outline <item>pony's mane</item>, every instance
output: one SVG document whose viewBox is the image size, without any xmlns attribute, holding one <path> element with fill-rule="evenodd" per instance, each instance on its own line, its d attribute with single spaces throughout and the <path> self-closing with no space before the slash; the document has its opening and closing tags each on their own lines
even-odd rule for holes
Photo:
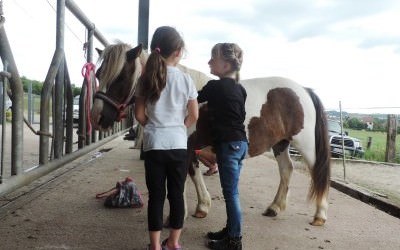
<svg viewBox="0 0 400 250">
<path fill-rule="evenodd" d="M 194 82 L 196 86 L 196 89 L 199 90 L 210 80 L 213 79 L 204 73 L 194 69 L 189 68 L 181 64 L 178 64 L 177 66 L 181 71 L 190 75 Z M 139 58 L 141 64 L 144 66 L 149 56 L 148 52 L 144 50 L 143 50 Z"/>
<path fill-rule="evenodd" d="M 149 54 L 144 50 L 143 49 L 141 54 L 140 52 L 139 59 L 141 64 L 143 67 L 146 63 L 149 56 Z"/>
<path fill-rule="evenodd" d="M 124 43 L 121 41 L 117 41 L 116 43 L 108 46 L 104 49 L 100 57 L 99 56 L 98 62 L 102 62 L 101 79 L 99 83 L 99 88 L 103 91 L 107 91 L 109 87 L 107 84 L 111 83 L 118 77 L 126 62 L 126 52 L 133 47 L 128 44 Z M 201 89 L 211 78 L 205 74 L 201 72 L 187 67 L 180 64 L 178 66 L 183 72 L 187 73 L 191 76 L 195 83 L 197 89 Z M 145 65 L 149 55 L 144 49 L 139 56 L 139 60 L 142 67 Z M 133 74 L 131 78 L 136 78 Z"/>
<path fill-rule="evenodd" d="M 98 60 L 102 63 L 103 67 L 101 71 L 101 75 L 99 84 L 99 88 L 105 92 L 108 88 L 107 84 L 114 81 L 118 76 L 122 69 L 126 61 L 126 52 L 132 47 L 125 43 L 119 42 L 112 45 L 107 46 L 102 53 Z"/>
</svg>

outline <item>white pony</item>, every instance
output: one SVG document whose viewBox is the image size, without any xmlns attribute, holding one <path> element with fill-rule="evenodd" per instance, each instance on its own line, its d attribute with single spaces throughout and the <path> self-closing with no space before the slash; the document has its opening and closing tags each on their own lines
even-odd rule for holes
<svg viewBox="0 0 400 250">
<path fill-rule="evenodd" d="M 312 225 L 323 225 L 327 218 L 327 212 L 328 206 L 327 199 L 330 183 L 330 153 L 328 141 L 326 119 L 321 101 L 314 92 L 301 86 L 295 82 L 286 78 L 278 77 L 268 77 L 240 81 L 247 91 L 246 112 L 246 125 L 249 141 L 249 157 L 259 155 L 272 149 L 279 165 L 280 183 L 273 202 L 267 207 L 263 214 L 267 216 L 277 216 L 286 206 L 290 180 L 293 168 L 289 153 L 289 144 L 297 148 L 303 156 L 311 175 L 311 185 L 309 195 L 316 203 L 316 209 Z M 97 50 L 101 55 L 101 65 L 96 75 L 99 80 L 99 86 L 100 92 L 96 93 L 91 113 L 92 123 L 98 130 L 106 130 L 112 127 L 113 121 L 118 121 L 124 116 L 123 111 L 132 101 L 132 93 L 144 66 L 147 56 L 142 50 L 141 45 L 133 48 L 126 44 L 121 43 L 105 47 L 104 51 Z M 211 207 L 211 200 L 193 150 L 210 142 L 204 141 L 206 131 L 201 126 L 207 113 L 200 111 L 200 116 L 195 129 L 189 131 L 188 145 L 189 159 L 188 165 L 190 176 L 194 183 L 198 198 L 198 202 L 194 216 L 202 218 L 207 215 Z M 182 71 L 189 73 L 194 80 L 199 90 L 210 79 L 204 74 L 181 66 Z"/>
<path fill-rule="evenodd" d="M 252 157 L 268 151 L 272 148 L 279 166 L 280 178 L 280 183 L 273 202 L 266 209 L 262 215 L 269 216 L 277 216 L 279 212 L 286 208 L 289 187 L 293 166 L 289 153 L 289 144 L 298 149 L 304 158 L 311 175 L 311 183 L 309 198 L 316 201 L 316 211 L 312 225 L 323 225 L 326 221 L 328 208 L 327 197 L 330 184 L 330 151 L 328 141 L 327 124 L 322 103 L 312 90 L 306 89 L 290 79 L 279 77 L 268 77 L 240 81 L 247 92 L 246 111 L 246 118 L 245 122 L 249 141 L 249 156 Z M 205 217 L 209 211 L 211 203 L 210 196 L 207 190 L 194 153 L 190 157 L 190 162 L 194 167 L 190 174 L 195 185 L 198 197 L 198 202 L 195 217 Z M 200 110 L 200 115 L 196 131 L 189 136 L 188 150 L 192 151 L 211 144 L 206 138 L 210 138 L 207 129 L 210 125 L 204 124 L 208 121 L 201 116 L 207 116 L 206 111 Z"/>
</svg>

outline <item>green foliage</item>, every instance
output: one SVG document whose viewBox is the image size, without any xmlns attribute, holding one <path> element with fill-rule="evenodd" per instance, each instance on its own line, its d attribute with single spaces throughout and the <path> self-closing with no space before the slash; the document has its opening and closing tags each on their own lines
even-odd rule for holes
<svg viewBox="0 0 400 250">
<path fill-rule="evenodd" d="M 81 94 L 81 88 L 77 87 L 76 88 L 74 84 L 72 84 L 72 89 L 73 95 L 74 97 Z"/>
<path fill-rule="evenodd" d="M 361 140 L 363 147 L 365 151 L 364 159 L 366 160 L 384 162 L 385 160 L 386 146 L 387 138 L 387 134 L 385 130 L 385 132 L 371 131 L 361 130 L 347 129 L 350 136 L 355 137 Z M 400 151 L 400 137 L 399 134 L 396 138 L 396 153 L 397 151 L 395 162 L 400 163 L 399 153 Z M 371 138 L 371 145 L 369 149 L 367 149 L 369 137 Z"/>
<path fill-rule="evenodd" d="M 348 128 L 359 130 L 364 129 L 366 128 L 366 124 L 362 122 L 357 118 L 349 118 L 351 119 L 347 120 Z"/>
<path fill-rule="evenodd" d="M 373 131 L 375 131 L 386 132 L 387 128 L 387 120 L 382 119 L 378 118 L 374 118 L 374 119 L 373 123 L 374 121 Z"/>
<path fill-rule="evenodd" d="M 23 86 L 23 88 L 24 92 L 28 92 L 29 88 L 29 84 L 32 84 L 32 93 L 36 95 L 40 95 L 42 89 L 43 83 L 36 80 L 31 80 L 23 76 L 22 75 L 21 79 Z"/>
<path fill-rule="evenodd" d="M 29 89 L 29 85 L 32 84 L 32 93 L 36 95 L 41 95 L 42 88 L 44 83 L 36 80 L 31 80 L 27 78 L 24 76 L 22 76 L 21 79 L 23 86 L 23 91 L 27 93 Z M 73 84 L 71 85 L 73 96 L 79 95 L 81 92 L 81 88 L 79 87 L 77 87 Z"/>
<path fill-rule="evenodd" d="M 384 162 L 386 153 L 387 133 L 387 114 L 374 114 L 368 115 L 373 118 L 373 130 L 366 130 L 366 124 L 362 123 L 360 117 L 366 116 L 362 114 L 351 114 L 344 112 L 342 113 L 343 121 L 343 126 L 348 134 L 352 137 L 358 138 L 362 143 L 365 153 L 363 158 L 366 160 Z M 400 163 L 400 121 L 398 121 L 397 133 L 395 147 L 396 154 L 395 161 L 396 163 Z M 330 117 L 340 117 L 340 112 L 334 111 L 327 111 L 327 115 Z M 369 138 L 371 138 L 371 144 L 369 148 L 367 147 L 368 145 Z"/>
</svg>

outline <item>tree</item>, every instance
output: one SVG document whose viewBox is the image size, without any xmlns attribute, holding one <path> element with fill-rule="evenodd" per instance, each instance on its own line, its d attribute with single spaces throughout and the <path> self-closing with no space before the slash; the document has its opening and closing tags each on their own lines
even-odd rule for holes
<svg viewBox="0 0 400 250">
<path fill-rule="evenodd" d="M 74 97 L 81 94 L 81 88 L 77 87 L 73 84 L 72 85 L 72 92 Z"/>
<path fill-rule="evenodd" d="M 374 118 L 374 124 L 373 131 L 386 132 L 387 123 L 386 119 Z"/>
<path fill-rule="evenodd" d="M 35 80 L 31 80 L 24 76 L 22 76 L 21 79 L 23 86 L 23 88 L 24 92 L 28 92 L 29 86 L 31 83 L 32 85 L 32 93 L 36 95 L 41 95 L 41 93 L 43 86 L 43 82 L 42 82 Z M 73 96 L 79 95 L 81 92 L 81 88 L 79 87 L 77 87 L 73 84 L 71 85 Z"/>
<path fill-rule="evenodd" d="M 36 80 L 31 80 L 23 76 L 22 75 L 21 79 L 23 86 L 23 88 L 24 92 L 28 92 L 29 86 L 31 83 L 32 85 L 32 93 L 36 95 L 40 95 L 41 94 L 42 86 L 43 88 L 43 83 Z"/>
<path fill-rule="evenodd" d="M 357 118 L 353 117 L 354 118 L 350 118 L 347 122 L 347 123 L 349 127 L 349 128 L 359 130 L 365 129 L 366 125 Z"/>
</svg>

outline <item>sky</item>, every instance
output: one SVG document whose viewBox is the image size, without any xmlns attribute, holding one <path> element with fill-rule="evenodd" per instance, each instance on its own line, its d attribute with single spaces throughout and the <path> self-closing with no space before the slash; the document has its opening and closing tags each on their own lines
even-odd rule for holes
<svg viewBox="0 0 400 250">
<path fill-rule="evenodd" d="M 400 114 L 400 28 L 400 1 L 396 0 L 210 0 L 193 1 L 186 0 L 150 0 L 149 42 L 155 29 L 160 26 L 167 25 L 175 27 L 182 35 L 185 41 L 187 53 L 181 61 L 182 64 L 210 75 L 208 63 L 212 46 L 220 42 L 235 42 L 244 50 L 244 59 L 241 71 L 241 78 L 246 79 L 271 76 L 280 76 L 290 78 L 305 87 L 312 88 L 321 99 L 327 110 L 342 110 L 348 112 Z M 55 49 L 57 0 L 3 0 L 3 14 L 6 20 L 4 25 L 20 75 L 35 80 L 44 81 Z M 136 47 L 138 30 L 138 0 L 74 0 L 75 4 L 85 13 L 88 18 L 110 43 L 120 40 Z M 86 61 L 83 46 L 86 37 L 85 29 L 67 9 L 66 13 L 65 44 L 66 57 L 71 80 L 77 87 L 82 83 L 81 69 Z M 98 42 L 95 47 L 103 48 Z"/>
</svg>

